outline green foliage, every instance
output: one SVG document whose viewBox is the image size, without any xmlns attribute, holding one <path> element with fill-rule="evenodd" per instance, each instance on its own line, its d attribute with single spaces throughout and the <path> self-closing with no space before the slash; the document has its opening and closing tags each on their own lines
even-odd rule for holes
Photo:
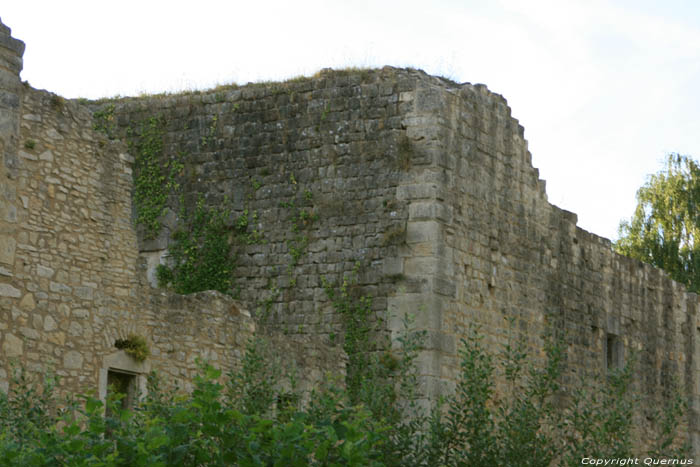
<svg viewBox="0 0 700 467">
<path fill-rule="evenodd" d="M 29 139 L 25 141 L 24 145 L 25 149 L 33 150 L 36 146 L 36 141 L 31 139 Z"/>
<path fill-rule="evenodd" d="M 234 223 L 235 230 L 237 231 L 237 236 L 238 240 L 243 242 L 248 245 L 255 244 L 259 244 L 263 242 L 263 235 L 261 231 L 257 229 L 258 217 L 257 211 L 252 213 L 252 219 L 249 219 L 249 211 L 247 207 Z M 252 226 L 252 230 L 248 228 Z"/>
<path fill-rule="evenodd" d="M 665 169 L 649 178 L 648 182 L 637 191 L 638 204 L 631 220 L 621 222 L 619 229 L 619 240 L 614 244 L 615 251 L 666 270 L 674 280 L 686 284 L 691 291 L 696 292 L 700 291 L 700 245 L 699 241 L 700 229 L 700 166 L 689 157 L 671 153 L 667 159 Z"/>
<path fill-rule="evenodd" d="M 568 465 L 580 465 L 580 460 L 583 456 L 602 458 L 631 457 L 632 444 L 631 440 L 632 416 L 635 400 L 629 392 L 632 365 L 628 363 L 623 369 L 617 369 L 610 372 L 607 383 L 599 394 L 585 391 L 582 383 L 574 393 L 573 400 L 567 412 L 566 427 L 567 443 L 564 444 L 564 458 Z M 675 439 L 676 434 L 674 425 L 672 438 Z M 681 416 L 673 416 L 676 423 Z"/>
<path fill-rule="evenodd" d="M 270 357 L 271 353 L 262 339 L 253 339 L 249 344 L 242 363 L 242 370 L 238 372 L 230 372 L 227 386 L 228 396 L 238 410 L 246 414 L 272 414 L 275 398 L 275 389 L 280 369 Z"/>
<path fill-rule="evenodd" d="M 370 319 L 372 315 L 371 304 L 371 297 L 363 296 L 358 299 L 351 296 L 348 289 L 350 283 L 346 277 L 338 289 L 323 279 L 322 284 L 328 297 L 332 302 L 336 313 L 342 317 L 344 326 L 344 342 L 343 347 L 348 357 L 348 362 L 346 368 L 346 383 L 351 401 L 355 403 L 359 402 L 364 376 L 370 364 L 370 356 L 369 352 L 371 324 Z"/>
<path fill-rule="evenodd" d="M 234 282 L 233 273 L 236 261 L 229 239 L 229 229 L 226 224 L 227 211 L 205 207 L 202 198 L 197 203 L 193 215 L 185 213 L 182 228 L 173 234 L 169 250 L 172 262 L 170 266 L 159 265 L 156 271 L 159 287 L 171 287 L 176 293 L 187 294 L 207 290 L 215 290 L 232 295 Z M 235 228 L 241 228 L 240 219 Z"/>
<path fill-rule="evenodd" d="M 660 428 L 655 444 L 650 452 L 650 456 L 657 457 L 668 456 L 672 458 L 684 458 L 691 449 L 689 441 L 682 445 L 674 447 L 673 445 L 676 440 L 677 434 L 678 423 L 688 411 L 688 403 L 681 397 L 678 382 L 674 380 L 670 385 L 669 390 L 670 397 L 667 398 L 666 403 L 662 411 L 657 408 L 652 409 L 652 413 L 651 418 L 659 424 Z"/>
<path fill-rule="evenodd" d="M 213 115 L 207 131 L 201 138 L 201 146 L 207 146 L 211 143 L 215 141 L 215 137 L 218 124 L 218 115 Z"/>
<path fill-rule="evenodd" d="M 292 404 L 268 416 L 258 412 L 250 413 L 239 410 L 239 402 L 231 398 L 220 381 L 221 371 L 203 364 L 200 373 L 196 378 L 193 392 L 185 397 L 162 391 L 156 378 L 151 378 L 148 397 L 133 411 L 122 409 L 116 398 L 106 402 L 110 409 L 105 417 L 105 403 L 90 396 L 80 396 L 81 404 L 69 404 L 63 413 L 34 409 L 44 409 L 43 403 L 52 401 L 52 386 L 35 389 L 30 385 L 19 387 L 8 397 L 0 396 L 0 465 L 136 466 L 265 465 L 295 466 L 318 465 L 380 465 L 383 425 L 373 420 L 365 408 L 345 406 L 341 390 L 328 389 L 305 411 L 300 411 Z M 259 368 L 255 365 L 244 368 L 236 377 L 236 381 L 250 381 L 255 379 Z M 33 419 L 26 415 L 36 413 Z"/>
<path fill-rule="evenodd" d="M 115 342 L 115 347 L 123 350 L 137 361 L 143 362 L 151 354 L 147 344 L 146 339 L 142 336 L 130 333 L 126 339 L 117 339 Z"/>
<path fill-rule="evenodd" d="M 165 210 L 168 198 L 172 191 L 178 188 L 175 178 L 184 168 L 183 164 L 176 158 L 162 163 L 163 141 L 163 130 L 164 120 L 160 117 L 152 117 L 141 124 L 137 137 L 130 142 L 130 150 L 135 156 L 134 191 L 133 198 L 136 211 L 136 223 L 144 227 L 144 235 L 147 240 L 157 237 L 162 227 L 160 219 Z"/>
<path fill-rule="evenodd" d="M 115 104 L 109 104 L 100 110 L 93 113 L 93 129 L 106 135 L 110 139 L 114 139 L 116 136 L 116 120 L 114 114 L 115 108 Z"/>
<path fill-rule="evenodd" d="M 461 345 L 461 373 L 455 393 L 443 400 L 427 415 L 416 401 L 418 382 L 415 365 L 425 335 L 413 332 L 407 319 L 397 341 L 399 345 L 390 352 L 367 356 L 366 378 L 351 390 L 329 377 L 313 391 L 308 404 L 302 406 L 297 393 L 282 390 L 281 372 L 263 341 L 251 341 L 240 368 L 223 377 L 221 371 L 202 363 L 191 394 L 184 395 L 162 390 L 157 376 L 149 377 L 149 393 L 132 411 L 121 407 L 118 394 L 104 402 L 88 396 L 62 401 L 55 396 L 56 379 L 47 375 L 40 384 L 32 383 L 23 373 L 15 371 L 8 396 L 0 392 L 0 465 L 140 466 L 309 465 L 394 466 L 518 466 L 580 465 L 581 457 L 624 458 L 631 456 L 630 432 L 634 399 L 628 394 L 631 366 L 612 374 L 600 395 L 581 389 L 574 395 L 574 403 L 562 407 L 552 401 L 558 392 L 562 358 L 561 341 L 546 337 L 546 362 L 541 369 L 524 363 L 529 359 L 521 344 L 507 343 L 501 363 L 485 352 L 480 334 L 473 328 Z M 650 456 L 684 458 L 688 452 L 670 452 L 678 422 L 685 409 L 679 397 L 671 397 L 662 417 L 661 436 Z M 495 398 L 494 374 L 500 369 L 511 388 L 500 398 Z"/>
<path fill-rule="evenodd" d="M 313 197 L 313 193 L 309 190 L 305 190 L 300 198 L 285 202 L 280 202 L 279 206 L 290 211 L 289 221 L 291 222 L 291 228 L 292 238 L 287 239 L 286 243 L 291 259 L 287 269 L 290 274 L 294 268 L 298 265 L 310 242 L 309 234 L 303 231 L 309 229 L 318 218 L 317 214 L 313 212 L 313 206 L 306 208 L 297 205 L 304 203 L 311 204 Z M 293 173 L 290 176 L 290 183 L 296 188 L 297 182 Z M 293 277 L 290 284 L 294 285 L 296 281 Z"/>
</svg>

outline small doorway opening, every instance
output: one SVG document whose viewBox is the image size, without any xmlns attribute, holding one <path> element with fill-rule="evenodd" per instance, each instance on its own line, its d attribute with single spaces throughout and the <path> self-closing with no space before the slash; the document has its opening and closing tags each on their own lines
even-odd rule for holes
<svg viewBox="0 0 700 467">
<path fill-rule="evenodd" d="M 137 399 L 137 374 L 109 369 L 107 375 L 107 399 L 115 396 L 119 398 L 118 406 L 124 410 L 132 409 Z M 108 403 L 106 411 L 107 416 L 111 416 L 111 410 Z"/>
</svg>

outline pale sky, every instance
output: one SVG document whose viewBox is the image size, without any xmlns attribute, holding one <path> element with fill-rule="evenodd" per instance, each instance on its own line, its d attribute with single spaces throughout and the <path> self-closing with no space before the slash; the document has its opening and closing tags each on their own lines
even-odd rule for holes
<svg viewBox="0 0 700 467">
<path fill-rule="evenodd" d="M 632 215 L 636 192 L 648 174 L 657 172 L 666 153 L 678 152 L 700 158 L 700 2 L 695 0 L 541 1 L 537 0 L 387 1 L 148 1 L 12 1 L 0 7 L 0 18 L 26 46 L 22 78 L 35 87 L 47 89 L 67 97 L 98 97 L 206 88 L 225 83 L 283 79 L 312 74 L 322 68 L 410 66 L 460 82 L 483 83 L 506 98 L 525 131 L 534 164 L 546 182 L 550 202 L 578 214 L 580 227 L 615 240 L 619 221 Z"/>
</svg>

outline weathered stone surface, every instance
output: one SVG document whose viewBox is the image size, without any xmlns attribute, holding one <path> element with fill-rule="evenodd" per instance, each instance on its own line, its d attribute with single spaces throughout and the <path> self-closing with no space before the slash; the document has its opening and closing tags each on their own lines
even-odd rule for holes
<svg viewBox="0 0 700 467">
<path fill-rule="evenodd" d="M 57 328 L 57 324 L 55 320 L 51 315 L 45 317 L 44 322 L 44 331 L 50 332 L 56 330 Z"/>
<path fill-rule="evenodd" d="M 20 308 L 26 311 L 32 311 L 36 307 L 36 303 L 34 299 L 34 295 L 31 293 L 27 293 L 22 299 L 19 304 Z"/>
<path fill-rule="evenodd" d="M 40 336 L 39 332 L 34 329 L 26 327 L 20 327 L 20 332 L 25 338 L 33 340 L 36 340 L 40 338 Z"/>
<path fill-rule="evenodd" d="M 10 333 L 5 333 L 2 347 L 4 355 L 8 358 L 20 357 L 23 353 L 23 342 L 21 339 Z"/>
<path fill-rule="evenodd" d="M 19 298 L 21 295 L 21 291 L 11 285 L 6 283 L 0 283 L 0 297 L 5 296 L 3 297 L 8 297 Z"/>
<path fill-rule="evenodd" d="M 0 235 L 0 262 L 9 265 L 13 265 L 14 263 L 16 246 L 17 242 L 13 237 L 6 235 Z"/>
<path fill-rule="evenodd" d="M 55 272 L 54 269 L 40 265 L 37 265 L 37 275 L 40 277 L 51 278 Z"/>
<path fill-rule="evenodd" d="M 68 369 L 81 369 L 83 365 L 83 357 L 82 353 L 74 350 L 70 350 L 65 353 L 63 357 L 63 366 Z"/>
<path fill-rule="evenodd" d="M 49 285 L 49 289 L 51 292 L 64 293 L 71 293 L 72 289 L 68 285 L 52 281 L 51 281 Z"/>
</svg>

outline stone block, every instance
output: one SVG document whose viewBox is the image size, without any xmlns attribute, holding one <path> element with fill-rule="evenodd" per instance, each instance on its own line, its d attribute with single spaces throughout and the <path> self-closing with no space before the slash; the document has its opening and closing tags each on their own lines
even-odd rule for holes
<svg viewBox="0 0 700 467">
<path fill-rule="evenodd" d="M 55 272 L 52 268 L 40 265 L 37 265 L 37 274 L 39 277 L 50 278 L 54 275 Z"/>
<path fill-rule="evenodd" d="M 4 355 L 9 358 L 17 357 L 23 355 L 23 341 L 19 338 L 10 333 L 5 334 L 3 343 L 2 347 Z"/>
<path fill-rule="evenodd" d="M 406 234 L 406 243 L 409 244 L 415 243 L 438 242 L 442 237 L 442 230 L 440 224 L 435 221 L 412 221 L 407 223 Z"/>
<path fill-rule="evenodd" d="M 83 300 L 93 300 L 93 288 L 89 287 L 82 286 L 78 286 L 73 289 L 74 295 Z"/>
<path fill-rule="evenodd" d="M 438 294 L 453 298 L 456 296 L 456 285 L 454 281 L 450 279 L 446 278 L 438 277 L 433 277 L 433 291 Z"/>
<path fill-rule="evenodd" d="M 51 292 L 62 293 L 71 293 L 72 289 L 68 286 L 62 283 L 51 281 L 49 285 L 49 288 Z"/>
<path fill-rule="evenodd" d="M 70 350 L 64 354 L 63 359 L 63 366 L 67 369 L 81 369 L 83 365 L 83 357 L 81 353 L 74 350 Z"/>
<path fill-rule="evenodd" d="M 25 327 L 20 327 L 20 332 L 22 335 L 28 339 L 35 340 L 39 339 L 40 335 L 36 330 L 31 328 Z"/>
<path fill-rule="evenodd" d="M 57 324 L 55 320 L 52 316 L 49 315 L 45 317 L 43 325 L 44 331 L 50 332 L 56 330 L 57 328 Z"/>
<path fill-rule="evenodd" d="M 409 221 L 416 221 L 432 220 L 436 219 L 448 223 L 452 221 L 452 215 L 453 209 L 440 202 L 414 202 L 409 205 Z"/>
<path fill-rule="evenodd" d="M 402 185 L 397 188 L 397 199 L 402 200 L 427 199 L 434 199 L 437 197 L 438 189 L 435 184 L 412 184 L 408 185 Z"/>
<path fill-rule="evenodd" d="M 7 297 L 18 298 L 22 295 L 21 294 L 20 290 L 17 289 L 11 285 L 6 283 L 2 283 L 1 285 L 0 283 L 0 297 Z"/>
<path fill-rule="evenodd" d="M 439 261 L 433 256 L 429 256 L 425 257 L 409 257 L 404 260 L 404 274 L 411 276 L 430 276 L 436 274 L 438 271 Z"/>
<path fill-rule="evenodd" d="M 384 275 L 396 275 L 404 273 L 404 258 L 386 258 L 383 260 L 382 271 Z"/>
<path fill-rule="evenodd" d="M 6 235 L 0 235 L 0 263 L 2 263 L 10 265 L 14 265 L 15 254 L 16 250 L 16 241 L 13 237 Z"/>
<path fill-rule="evenodd" d="M 32 293 L 27 293 L 22 299 L 19 304 L 20 308 L 26 311 L 31 311 L 35 309 L 36 305 L 36 303 L 34 297 Z"/>
</svg>

